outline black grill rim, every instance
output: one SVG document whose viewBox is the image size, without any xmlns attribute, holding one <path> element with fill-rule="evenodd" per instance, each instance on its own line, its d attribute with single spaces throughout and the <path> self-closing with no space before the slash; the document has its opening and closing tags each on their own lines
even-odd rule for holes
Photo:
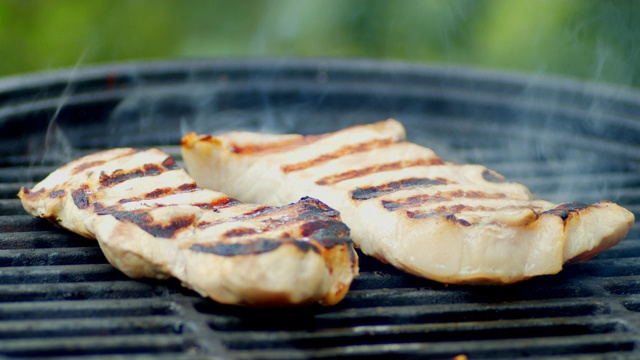
<svg viewBox="0 0 640 360">
<path fill-rule="evenodd" d="M 476 96 L 486 93 L 493 95 L 491 101 L 519 101 L 513 95 L 526 93 L 527 102 L 514 105 L 519 109 L 537 108 L 540 103 L 556 105 L 561 104 L 560 110 L 573 108 L 577 116 L 584 116 L 590 113 L 610 117 L 610 121 L 623 121 L 624 125 L 640 129 L 638 121 L 624 121 L 628 119 L 637 119 L 640 112 L 640 93 L 639 89 L 564 77 L 501 71 L 457 66 L 429 65 L 415 63 L 356 59 L 242 59 L 166 60 L 144 61 L 98 65 L 12 76 L 0 79 L 0 126 L 6 117 L 26 106 L 26 111 L 32 111 L 37 102 L 46 102 L 39 106 L 56 108 L 62 104 L 60 98 L 72 98 L 74 94 L 87 94 L 84 101 L 95 101 L 96 93 L 107 93 L 100 96 L 116 100 L 128 94 L 137 87 L 156 87 L 165 84 L 174 87 L 178 81 L 192 87 L 203 79 L 216 80 L 226 77 L 233 81 L 269 82 L 278 79 L 298 80 L 307 81 L 311 77 L 331 76 L 331 81 L 338 81 L 338 91 L 343 91 L 346 83 L 365 78 L 365 82 L 381 82 L 388 86 L 398 85 L 406 89 L 414 85 L 420 87 L 427 84 L 436 91 L 472 92 Z M 542 111 L 549 110 L 543 106 Z"/>
<path fill-rule="evenodd" d="M 635 88 L 619 84 L 611 84 L 557 75 L 529 73 L 454 65 L 431 64 L 385 60 L 330 58 L 219 58 L 215 59 L 189 59 L 133 61 L 80 66 L 75 68 L 63 68 L 25 74 L 10 75 L 0 79 L 0 93 L 30 90 L 34 89 L 40 91 L 44 88 L 82 81 L 103 83 L 106 78 L 115 85 L 119 84 L 116 80 L 129 77 L 169 79 L 181 81 L 185 80 L 185 68 L 192 76 L 202 76 L 221 73 L 230 74 L 262 74 L 266 76 L 278 76 L 285 72 L 302 74 L 312 72 L 335 70 L 350 74 L 367 73 L 376 73 L 381 77 L 392 75 L 401 81 L 419 78 L 438 78 L 447 77 L 449 81 L 456 79 L 463 84 L 476 83 L 494 84 L 500 86 L 510 85 L 505 92 L 524 86 L 539 87 L 555 91 L 562 91 L 572 95 L 577 94 L 626 102 L 635 107 L 640 99 L 640 92 Z"/>
</svg>

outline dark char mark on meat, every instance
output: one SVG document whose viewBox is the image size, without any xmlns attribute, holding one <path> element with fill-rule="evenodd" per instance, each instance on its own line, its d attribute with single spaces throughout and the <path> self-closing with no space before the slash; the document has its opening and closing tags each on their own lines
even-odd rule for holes
<svg viewBox="0 0 640 360">
<path fill-rule="evenodd" d="M 209 253 L 217 255 L 229 257 L 247 255 L 255 255 L 273 251 L 285 244 L 291 244 L 295 246 L 303 252 L 313 251 L 319 253 L 318 249 L 306 240 L 301 240 L 289 239 L 285 241 L 281 241 L 270 239 L 258 238 L 260 239 L 254 239 L 250 242 L 242 243 L 222 243 L 202 245 L 203 244 L 195 244 L 191 246 L 191 250 L 198 252 Z"/>
<path fill-rule="evenodd" d="M 506 197 L 506 195 L 501 193 L 486 193 L 479 191 L 472 191 L 455 190 L 447 192 L 440 192 L 433 194 L 422 194 L 411 196 L 407 198 L 396 200 L 383 200 L 382 203 L 383 207 L 387 210 L 392 211 L 405 208 L 416 207 L 420 205 L 429 203 L 446 202 L 459 198 L 482 199 L 502 199 Z"/>
<path fill-rule="evenodd" d="M 101 186 L 107 187 L 121 183 L 131 179 L 142 177 L 158 175 L 168 170 L 173 170 L 177 168 L 174 163 L 168 162 L 168 164 L 166 159 L 163 164 L 167 163 L 169 167 L 162 166 L 155 164 L 145 164 L 141 167 L 127 171 L 121 169 L 117 170 L 110 174 L 102 172 L 99 179 Z"/>
<path fill-rule="evenodd" d="M 308 197 L 304 197 L 299 202 L 287 205 L 281 208 L 276 208 L 272 211 L 268 212 L 269 217 L 261 221 L 259 228 L 249 229 L 251 228 L 238 228 L 227 231 L 224 236 L 231 237 L 237 237 L 245 235 L 251 235 L 260 232 L 265 232 L 280 228 L 289 224 L 294 223 L 309 221 L 300 225 L 303 232 L 308 231 L 302 236 L 306 237 L 317 230 L 313 227 L 314 220 L 318 221 L 321 219 L 329 224 L 339 217 L 339 212 L 329 207 L 318 200 Z M 224 221 L 226 222 L 239 220 L 243 220 L 244 218 L 233 217 Z M 198 224 L 205 227 L 213 224 Z M 348 227 L 346 232 L 341 232 L 348 234 Z"/>
<path fill-rule="evenodd" d="M 563 222 L 566 222 L 572 212 L 576 212 L 583 209 L 587 208 L 588 206 L 587 204 L 580 202 L 568 202 L 559 205 L 552 209 L 542 212 L 542 214 L 550 214 L 558 216 L 562 219 Z"/>
<path fill-rule="evenodd" d="M 166 224 L 155 223 L 153 218 L 149 215 L 148 210 L 120 211 L 112 207 L 105 207 L 96 202 L 94 205 L 94 212 L 98 215 L 109 215 L 114 216 L 117 220 L 122 221 L 130 222 L 135 224 L 148 233 L 155 237 L 164 238 L 172 238 L 177 231 L 193 224 L 196 219 L 195 215 L 182 216 L 176 217 L 171 219 L 170 223 Z"/>
<path fill-rule="evenodd" d="M 168 196 L 170 195 L 189 192 L 199 189 L 195 183 L 187 183 L 175 188 L 170 187 L 158 188 L 150 192 L 146 193 L 140 197 L 125 198 L 118 201 L 121 204 L 138 201 L 145 200 L 150 200 Z"/>
<path fill-rule="evenodd" d="M 330 153 L 326 153 L 319 156 L 318 157 L 293 164 L 283 165 L 281 168 L 284 173 L 288 173 L 303 170 L 324 164 L 330 161 L 352 154 L 371 151 L 372 150 L 389 146 L 395 142 L 393 139 L 387 138 L 389 139 L 374 139 L 367 142 L 349 145 L 346 145 Z"/>
<path fill-rule="evenodd" d="M 169 157 L 162 162 L 162 166 L 166 168 L 168 170 L 174 170 L 179 169 L 179 167 L 173 158 Z"/>
<path fill-rule="evenodd" d="M 64 197 L 66 193 L 65 190 L 59 189 L 61 190 L 56 190 L 51 192 L 49 195 L 49 197 L 53 199 L 60 198 Z"/>
<path fill-rule="evenodd" d="M 301 228 L 301 235 L 306 238 L 308 237 L 318 241 L 326 248 L 330 248 L 337 245 L 351 242 L 350 235 L 350 230 L 343 222 L 336 220 L 316 220 L 318 221 L 313 221 L 303 224 Z"/>
<path fill-rule="evenodd" d="M 92 161 L 83 163 L 75 167 L 74 167 L 71 172 L 73 176 L 87 169 L 98 166 L 102 165 L 107 161 L 101 160 L 95 160 L 97 161 Z"/>
<path fill-rule="evenodd" d="M 320 201 L 314 198 L 308 197 L 302 197 L 298 203 L 291 204 L 288 206 L 295 206 L 299 204 L 303 207 L 298 217 L 298 220 L 302 220 L 316 217 L 320 215 L 327 217 L 336 217 L 340 215 L 338 211 L 332 208 Z"/>
<path fill-rule="evenodd" d="M 195 220 L 195 216 L 183 216 L 181 217 L 177 217 L 172 219 L 170 224 L 164 225 L 159 224 L 147 225 L 137 225 L 141 228 L 147 232 L 155 237 L 164 238 L 172 238 L 175 233 L 179 230 L 189 226 L 193 224 Z"/>
<path fill-rule="evenodd" d="M 35 199 L 36 198 L 45 193 L 46 189 L 44 188 L 42 188 L 36 191 L 31 191 L 27 188 L 26 187 L 22 187 L 22 190 L 24 194 L 26 194 L 28 199 L 31 200 Z"/>
<path fill-rule="evenodd" d="M 196 203 L 192 205 L 200 208 L 204 210 L 211 210 L 216 211 L 222 208 L 235 206 L 241 203 L 239 201 L 230 197 L 221 197 L 223 198 L 216 199 L 211 202 L 207 203 Z"/>
<path fill-rule="evenodd" d="M 80 209 L 87 209 L 90 205 L 88 197 L 89 196 L 88 192 L 89 188 L 88 185 L 82 185 L 81 187 L 72 191 L 72 197 L 75 205 Z"/>
<path fill-rule="evenodd" d="M 223 236 L 228 238 L 237 237 L 241 237 L 243 236 L 257 234 L 258 230 L 251 228 L 238 228 L 236 229 L 232 229 L 226 232 L 225 232 Z"/>
<path fill-rule="evenodd" d="M 144 200 L 145 199 L 156 199 L 170 194 L 173 193 L 173 188 L 169 187 L 164 187 L 166 188 L 159 188 L 152 191 L 143 195 Z"/>
<path fill-rule="evenodd" d="M 448 213 L 419 213 L 408 211 L 406 215 L 410 218 L 419 219 L 436 217 L 440 217 L 444 218 L 449 221 L 456 222 L 461 225 L 466 226 L 472 225 L 466 220 L 457 218 L 454 214 Z"/>
<path fill-rule="evenodd" d="M 332 185 L 347 180 L 365 176 L 376 173 L 395 170 L 418 166 L 423 166 L 442 165 L 445 163 L 439 158 L 432 158 L 430 159 L 421 159 L 397 161 L 389 163 L 379 164 L 359 169 L 348 170 L 348 171 L 341 173 L 327 176 L 320 179 L 315 182 L 318 185 Z"/>
<path fill-rule="evenodd" d="M 249 212 L 236 216 L 225 219 L 221 222 L 240 221 L 254 219 L 262 216 L 269 215 L 272 217 L 264 223 L 270 223 L 272 228 L 273 227 L 292 221 L 296 221 L 314 218 L 321 215 L 324 217 L 334 217 L 339 216 L 339 212 L 329 207 L 325 204 L 313 198 L 307 197 L 303 197 L 299 202 L 280 207 L 262 206 Z M 278 214 L 285 214 L 293 209 L 297 212 L 296 217 L 286 221 L 275 218 Z"/>
<path fill-rule="evenodd" d="M 434 186 L 447 184 L 449 182 L 445 179 L 439 178 L 434 179 L 424 178 L 411 178 L 407 179 L 396 181 L 381 185 L 363 188 L 357 188 L 350 193 L 353 200 L 366 200 L 405 189 L 417 187 Z"/>
</svg>

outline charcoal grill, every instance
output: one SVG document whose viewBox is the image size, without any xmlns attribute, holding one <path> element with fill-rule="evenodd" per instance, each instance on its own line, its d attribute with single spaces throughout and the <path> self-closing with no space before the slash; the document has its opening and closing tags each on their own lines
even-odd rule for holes
<svg viewBox="0 0 640 360">
<path fill-rule="evenodd" d="M 269 59 L 126 63 L 7 78 L 0 81 L 0 358 L 50 357 L 77 359 L 153 358 L 158 359 L 236 358 L 240 359 L 375 358 L 450 358 L 463 354 L 471 359 L 516 357 L 585 359 L 614 358 L 640 359 L 640 239 L 637 225 L 625 241 L 588 262 L 566 268 L 561 273 L 506 287 L 446 286 L 407 275 L 361 254 L 361 272 L 345 301 L 334 307 L 314 306 L 290 309 L 250 309 L 219 305 L 181 287 L 179 283 L 128 279 L 108 264 L 95 242 L 78 237 L 25 214 L 16 196 L 20 186 L 31 186 L 58 166 L 80 155 L 115 146 L 159 147 L 179 158 L 179 139 L 186 131 L 213 132 L 238 129 L 311 134 L 393 117 L 407 125 L 409 139 L 432 148 L 448 161 L 482 163 L 512 179 L 526 184 L 541 197 L 554 201 L 611 199 L 640 215 L 640 93 L 633 90 L 563 79 L 456 68 L 358 60 L 279 60 Z"/>
</svg>

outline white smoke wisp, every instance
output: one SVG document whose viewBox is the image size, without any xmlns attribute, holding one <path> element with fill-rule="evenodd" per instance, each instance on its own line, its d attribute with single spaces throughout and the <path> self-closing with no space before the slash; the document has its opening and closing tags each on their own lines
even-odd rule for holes
<svg viewBox="0 0 640 360">
<path fill-rule="evenodd" d="M 56 108 L 48 123 L 44 140 L 43 152 L 40 165 L 47 163 L 65 163 L 71 161 L 73 157 L 73 147 L 70 140 L 63 130 L 58 121 L 59 116 L 62 110 L 65 106 L 73 90 L 74 80 L 78 70 L 83 63 L 90 47 L 85 47 L 74 66 L 69 73 L 66 85 L 59 97 Z"/>
</svg>

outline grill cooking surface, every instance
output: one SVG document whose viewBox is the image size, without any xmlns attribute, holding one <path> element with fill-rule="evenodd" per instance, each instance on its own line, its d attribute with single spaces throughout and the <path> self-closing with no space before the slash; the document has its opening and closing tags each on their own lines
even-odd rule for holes
<svg viewBox="0 0 640 360">
<path fill-rule="evenodd" d="M 405 123 L 410 140 L 430 147 L 448 161 L 481 163 L 529 187 L 542 198 L 558 202 L 612 200 L 640 215 L 640 95 L 632 91 L 562 80 L 447 68 L 427 68 L 403 64 L 356 61 L 245 61 L 226 61 L 125 64 L 0 80 L 0 358 L 41 357 L 111 359 L 116 357 L 166 359 L 217 358 L 262 359 L 348 358 L 450 358 L 463 354 L 472 359 L 521 357 L 594 359 L 604 357 L 636 359 L 640 357 L 640 232 L 637 225 L 623 242 L 586 263 L 566 268 L 562 273 L 506 287 L 446 286 L 407 275 L 361 254 L 361 273 L 344 301 L 333 308 L 316 306 L 288 309 L 250 309 L 218 305 L 172 282 L 130 280 L 108 264 L 96 243 L 27 216 L 16 196 L 20 186 L 32 186 L 61 164 L 87 153 L 118 146 L 159 147 L 179 158 L 179 139 L 185 131 L 213 132 L 234 129 L 311 133 L 337 130 L 345 126 L 393 117 Z"/>
</svg>

